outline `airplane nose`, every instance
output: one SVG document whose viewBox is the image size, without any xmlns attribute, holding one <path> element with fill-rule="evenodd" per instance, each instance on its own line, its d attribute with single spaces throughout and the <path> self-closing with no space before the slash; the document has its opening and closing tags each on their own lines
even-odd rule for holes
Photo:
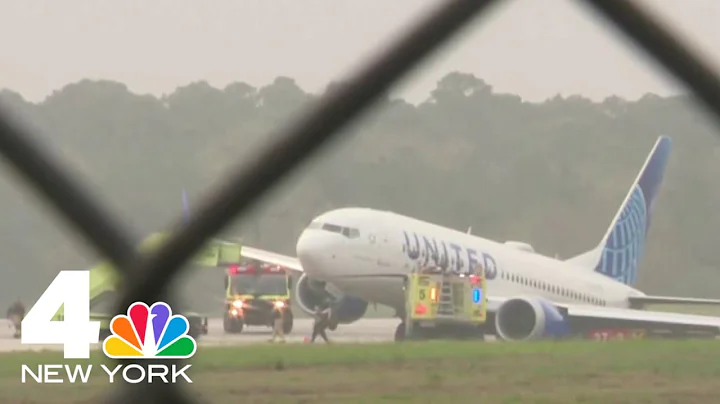
<svg viewBox="0 0 720 404">
<path fill-rule="evenodd" d="M 324 255 L 327 254 L 327 249 L 322 237 L 312 231 L 305 230 L 298 239 L 296 246 L 296 254 L 305 272 L 312 276 L 324 275 L 326 271 L 323 264 L 326 260 Z"/>
</svg>

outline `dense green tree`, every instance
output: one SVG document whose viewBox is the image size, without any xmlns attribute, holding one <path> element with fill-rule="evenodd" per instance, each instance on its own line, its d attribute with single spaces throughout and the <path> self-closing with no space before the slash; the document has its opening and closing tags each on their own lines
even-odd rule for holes
<svg viewBox="0 0 720 404">
<path fill-rule="evenodd" d="M 638 286 L 652 292 L 717 297 L 720 262 L 716 247 L 720 217 L 714 212 L 720 204 L 720 190 L 714 177 L 720 168 L 717 129 L 683 97 L 665 98 L 650 94 L 635 102 L 612 97 L 597 103 L 579 96 L 553 97 L 541 103 L 524 102 L 518 95 L 496 93 L 491 85 L 470 74 L 454 72 L 441 79 L 426 101 L 416 106 L 387 96 L 363 119 L 347 129 L 346 138 L 336 142 L 287 178 L 240 220 L 233 222 L 226 233 L 240 235 L 251 245 L 292 255 L 295 239 L 313 216 L 340 206 L 366 206 L 392 210 L 463 230 L 472 225 L 474 233 L 499 240 L 515 239 L 531 243 L 540 253 L 568 257 L 593 247 L 600 240 L 656 137 L 666 133 L 675 139 L 675 148 L 656 209 Z M 239 81 L 219 90 L 202 81 L 190 84 L 162 97 L 136 94 L 117 82 L 84 80 L 65 86 L 39 103 L 29 103 L 13 90 L 0 91 L 0 102 L 19 121 L 35 129 L 49 150 L 65 161 L 101 200 L 112 207 L 137 237 L 179 219 L 181 188 L 187 188 L 193 201 L 218 184 L 231 169 L 242 166 L 277 129 L 318 98 L 302 90 L 292 78 L 282 77 L 259 89 Z M 19 295 L 32 301 L 59 269 L 85 267 L 98 258 L 20 182 L 9 176 L 2 179 L 0 303 L 5 304 Z M 192 280 L 220 293 L 218 274 L 193 274 Z M 207 310 L 218 305 L 211 295 L 198 299 Z"/>
</svg>

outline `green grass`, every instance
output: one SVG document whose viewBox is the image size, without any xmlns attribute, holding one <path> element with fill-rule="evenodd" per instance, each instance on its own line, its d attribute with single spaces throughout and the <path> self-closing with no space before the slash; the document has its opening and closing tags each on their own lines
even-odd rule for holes
<svg viewBox="0 0 720 404">
<path fill-rule="evenodd" d="M 213 403 L 376 403 L 395 402 L 418 403 L 556 403 L 720 403 L 720 340 L 700 341 L 633 341 L 600 343 L 585 341 L 512 344 L 508 343 L 446 342 L 369 345 L 261 345 L 242 347 L 200 348 L 189 372 L 194 382 L 189 391 Z M 90 385 L 57 384 L 53 385 L 20 384 L 20 364 L 66 363 L 59 353 L 12 353 L 0 355 L 0 403 L 82 403 L 94 398 L 96 403 L 105 387 L 99 377 Z M 90 362 L 97 364 L 103 359 L 95 352 Z"/>
</svg>

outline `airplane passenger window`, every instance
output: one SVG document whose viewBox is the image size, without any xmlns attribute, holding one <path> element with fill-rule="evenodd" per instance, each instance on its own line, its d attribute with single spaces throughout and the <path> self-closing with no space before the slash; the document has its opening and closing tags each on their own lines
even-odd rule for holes
<svg viewBox="0 0 720 404">
<path fill-rule="evenodd" d="M 322 229 L 328 231 L 341 234 L 343 233 L 343 227 L 327 223 L 322 225 Z"/>
</svg>

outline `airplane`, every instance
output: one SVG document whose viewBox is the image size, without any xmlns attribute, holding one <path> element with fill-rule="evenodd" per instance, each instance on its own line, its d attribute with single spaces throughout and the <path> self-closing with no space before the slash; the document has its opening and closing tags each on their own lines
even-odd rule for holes
<svg viewBox="0 0 720 404">
<path fill-rule="evenodd" d="M 241 256 L 282 266 L 301 274 L 295 285 L 295 297 L 302 310 L 308 312 L 329 297 L 333 298 L 332 311 L 336 324 L 352 323 L 364 316 L 369 302 L 393 307 L 398 317 L 405 318 L 404 280 L 413 267 L 435 265 L 454 271 L 470 274 L 479 264 L 485 268 L 488 285 L 488 321 L 482 333 L 494 335 L 501 340 L 518 341 L 584 335 L 598 329 L 658 329 L 685 336 L 695 333 L 720 334 L 720 318 L 705 316 L 643 310 L 647 304 L 699 304 L 720 305 L 720 300 L 648 295 L 633 287 L 637 280 L 638 267 L 643 254 L 654 206 L 671 150 L 671 138 L 662 135 L 656 142 L 608 229 L 596 247 L 573 258 L 561 260 L 536 253 L 530 244 L 516 241 L 498 242 L 448 228 L 388 211 L 354 207 L 332 210 L 313 219 L 297 240 L 295 258 L 243 245 Z M 403 339 L 405 327 L 401 320 L 396 331 L 395 339 Z"/>
</svg>

